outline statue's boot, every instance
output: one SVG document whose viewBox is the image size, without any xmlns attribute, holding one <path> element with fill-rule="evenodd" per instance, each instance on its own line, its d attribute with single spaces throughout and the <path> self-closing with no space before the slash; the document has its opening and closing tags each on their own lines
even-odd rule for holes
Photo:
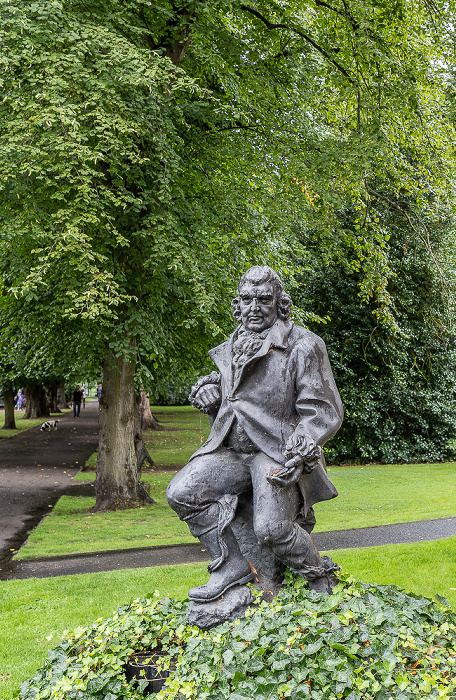
<svg viewBox="0 0 456 700">
<path fill-rule="evenodd" d="M 276 535 L 272 543 L 273 552 L 282 562 L 287 567 L 307 580 L 310 588 L 321 593 L 331 594 L 333 586 L 337 584 L 337 579 L 334 574 L 340 567 L 327 555 L 321 556 L 313 543 L 309 533 L 295 522 L 289 530 L 281 529 Z"/>
<path fill-rule="evenodd" d="M 217 527 L 199 536 L 201 542 L 211 555 L 214 561 L 207 567 L 211 575 L 206 584 L 192 588 L 188 594 L 189 599 L 201 603 L 210 602 L 217 599 L 233 586 L 245 584 L 254 578 L 254 574 L 248 562 L 241 553 L 238 543 L 229 525 L 223 532 L 224 547 L 221 546 L 219 533 Z"/>
</svg>

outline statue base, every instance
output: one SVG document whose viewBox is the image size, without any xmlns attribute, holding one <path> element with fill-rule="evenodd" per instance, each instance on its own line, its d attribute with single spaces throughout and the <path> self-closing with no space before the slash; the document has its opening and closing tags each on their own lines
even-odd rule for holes
<svg viewBox="0 0 456 700">
<path fill-rule="evenodd" d="M 255 599 L 246 585 L 240 585 L 231 587 L 224 595 L 214 601 L 202 603 L 191 601 L 187 613 L 187 619 L 190 626 L 197 626 L 202 629 L 208 629 L 243 616 L 248 607 L 253 603 Z"/>
</svg>

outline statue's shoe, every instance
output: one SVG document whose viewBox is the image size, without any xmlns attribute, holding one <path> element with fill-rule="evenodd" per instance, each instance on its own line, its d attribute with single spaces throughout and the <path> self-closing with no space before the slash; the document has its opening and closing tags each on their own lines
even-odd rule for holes
<svg viewBox="0 0 456 700">
<path fill-rule="evenodd" d="M 332 574 L 326 574 L 325 576 L 319 577 L 308 581 L 310 589 L 315 591 L 319 593 L 325 593 L 331 595 L 333 591 L 333 588 L 338 582 L 337 578 Z"/>
<path fill-rule="evenodd" d="M 229 589 L 234 586 L 246 584 L 254 578 L 254 574 L 248 564 L 240 570 L 229 567 L 229 560 L 224 565 L 212 573 L 207 583 L 203 585 L 192 588 L 188 593 L 188 598 L 193 601 L 203 603 L 214 601 L 225 593 Z"/>
</svg>

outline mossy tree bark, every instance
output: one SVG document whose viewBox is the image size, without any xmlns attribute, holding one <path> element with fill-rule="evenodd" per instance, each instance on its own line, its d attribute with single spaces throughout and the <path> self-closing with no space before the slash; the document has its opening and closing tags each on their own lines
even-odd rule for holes
<svg viewBox="0 0 456 700">
<path fill-rule="evenodd" d="M 4 404 L 5 412 L 5 421 L 3 429 L 7 430 L 12 430 L 16 429 L 14 406 L 15 408 L 14 397 L 14 390 L 10 387 L 3 387 Z"/>
<path fill-rule="evenodd" d="M 49 407 L 44 388 L 38 384 L 34 383 L 25 387 L 26 408 L 24 418 L 46 418 L 50 416 Z"/>
<path fill-rule="evenodd" d="M 134 381 L 135 365 L 121 356 L 105 360 L 103 364 L 103 392 L 99 403 L 100 413 L 100 426 L 95 488 L 96 492 L 95 511 L 101 511 L 127 505 L 133 506 L 139 503 L 153 502 L 140 482 L 140 467 L 145 458 L 142 458 L 138 469 L 138 460 L 137 451 L 142 452 L 139 418 Z"/>
</svg>

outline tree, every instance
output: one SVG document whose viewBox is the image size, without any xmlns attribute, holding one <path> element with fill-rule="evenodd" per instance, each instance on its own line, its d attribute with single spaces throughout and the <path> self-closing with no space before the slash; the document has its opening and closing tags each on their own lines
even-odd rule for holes
<svg viewBox="0 0 456 700">
<path fill-rule="evenodd" d="M 70 0 L 25 4 L 17 0 L 0 0 L 0 24 L 3 36 L 3 102 L 0 108 L 1 233 L 4 244 L 0 261 L 5 287 L 26 300 L 41 303 L 42 291 L 52 289 L 53 298 L 44 300 L 49 315 L 80 322 L 92 360 L 103 362 L 105 399 L 101 403 L 101 429 L 97 468 L 97 508 L 107 508 L 115 502 L 144 499 L 135 462 L 134 396 L 139 387 L 151 390 L 171 370 L 190 369 L 201 362 L 207 347 L 229 322 L 227 298 L 239 273 L 251 262 L 272 262 L 286 270 L 289 248 L 298 245 L 291 226 L 298 213 L 319 228 L 325 248 L 331 235 L 337 253 L 343 256 L 348 244 L 357 251 L 366 290 L 374 290 L 381 313 L 388 314 L 387 271 L 382 251 L 383 231 L 370 216 L 365 195 L 378 171 L 393 173 L 399 186 L 418 201 L 421 191 L 417 171 L 428 170 L 437 197 L 445 195 L 444 174 L 451 161 L 452 128 L 448 125 L 440 103 L 444 83 L 443 46 L 452 16 L 445 3 L 412 7 L 400 1 L 387 9 L 377 3 L 263 2 L 257 5 L 201 1 L 179 3 L 113 0 L 108 4 Z M 366 231 L 333 232 L 338 210 L 348 200 L 354 201 L 370 224 Z M 405 139 L 412 158 L 400 159 Z M 432 118 L 432 131 L 423 126 L 423 114 Z"/>
<path fill-rule="evenodd" d="M 387 290 L 390 297 L 394 323 L 383 322 L 376 317 L 374 300 L 367 304 L 362 301 L 360 289 L 361 275 L 346 264 L 327 265 L 322 259 L 316 260 L 301 282 L 298 300 L 305 309 L 310 309 L 324 320 L 324 325 L 309 319 L 308 325 L 325 339 L 338 386 L 345 406 L 344 424 L 329 446 L 328 457 L 333 462 L 364 461 L 401 462 L 440 461 L 455 456 L 451 443 L 456 432 L 456 395 L 454 389 L 456 378 L 455 332 L 453 325 L 452 279 L 442 266 L 449 262 L 447 244 L 452 245 L 454 222 L 442 212 L 440 222 L 427 222 L 429 252 L 421 243 L 407 221 L 398 210 L 391 194 L 383 191 L 384 200 L 376 204 L 376 211 L 389 235 L 385 248 L 390 274 Z M 353 227 L 357 216 L 353 209 L 340 216 L 340 227 Z M 309 249 L 316 248 L 312 232 L 307 231 Z M 441 269 L 437 267 L 430 252 L 440 261 Z"/>
<path fill-rule="evenodd" d="M 150 404 L 149 395 L 145 392 L 141 390 L 139 397 L 139 404 L 140 424 L 141 430 L 156 430 L 160 428 L 159 423 L 156 418 L 152 414 Z"/>
</svg>

